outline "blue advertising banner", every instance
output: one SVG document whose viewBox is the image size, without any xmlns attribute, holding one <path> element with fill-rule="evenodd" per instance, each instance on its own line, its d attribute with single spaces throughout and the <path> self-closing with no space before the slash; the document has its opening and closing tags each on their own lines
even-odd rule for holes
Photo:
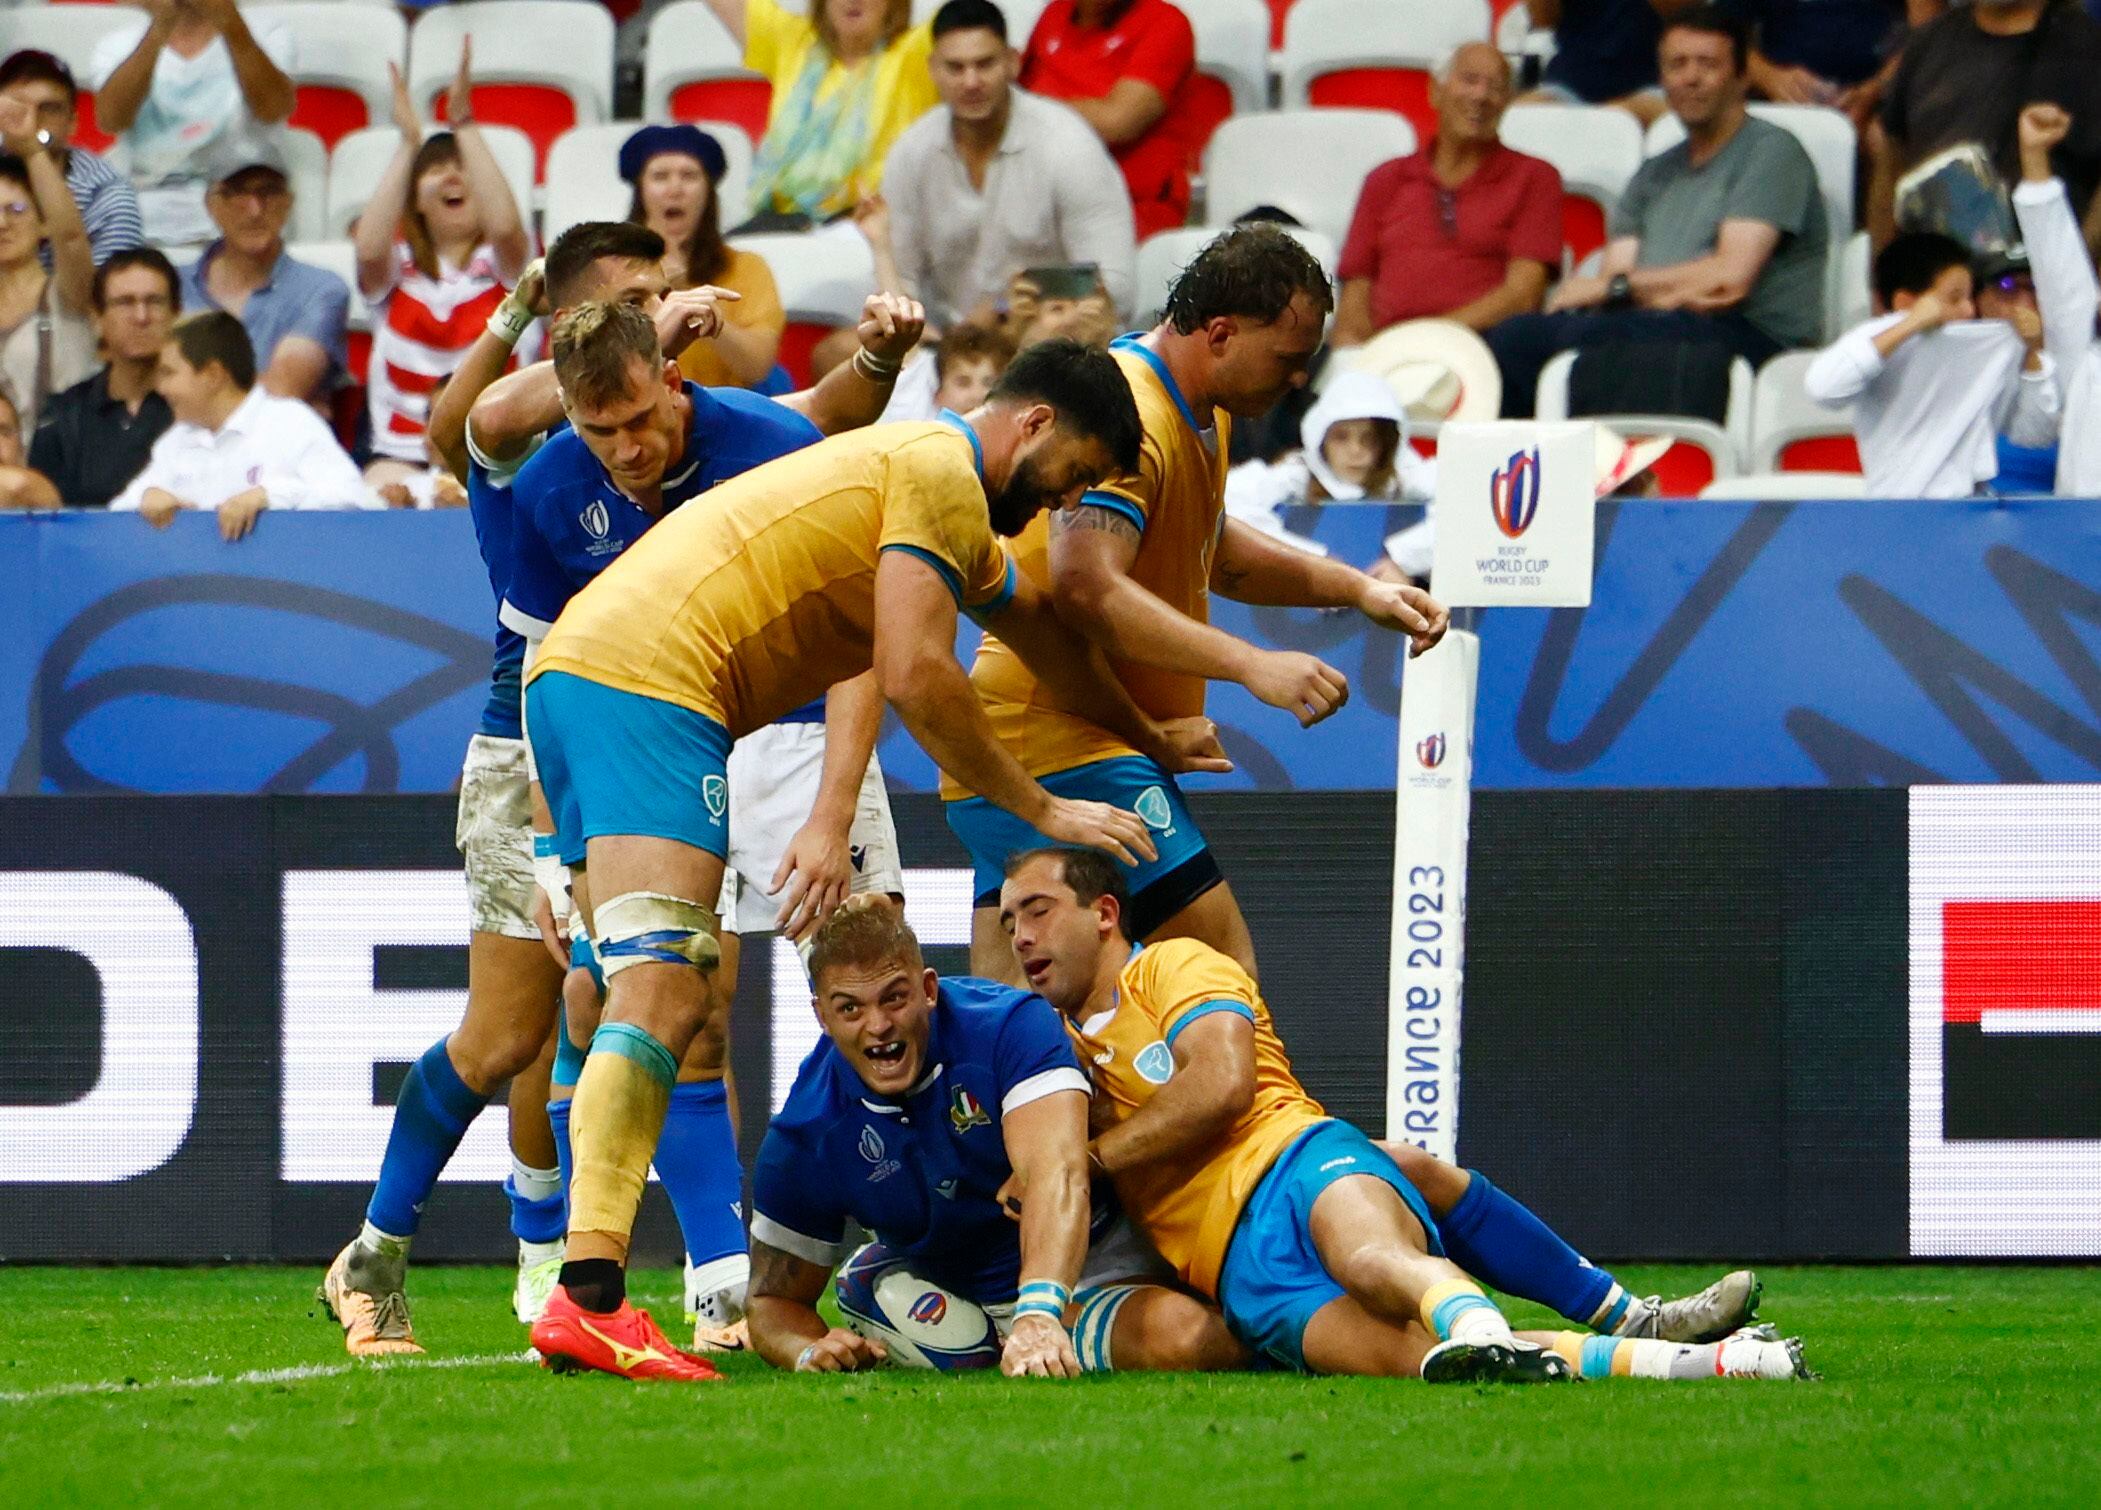
<svg viewBox="0 0 2101 1510">
<path fill-rule="evenodd" d="M 2101 761 L 2101 504 L 2039 500 L 2009 503 L 1872 501 L 1791 504 L 1643 501 L 1601 506 L 1595 602 L 1590 609 L 1484 611 L 1474 773 L 1478 787 L 1763 787 L 2094 779 Z M 0 526 L 0 752 L 10 793 L 430 792 L 450 787 L 485 694 L 493 611 L 466 512 L 268 515 L 247 541 L 222 543 L 210 517 L 186 516 L 158 534 L 133 515 L 14 516 Z M 1405 646 L 1350 614 L 1245 607 L 1215 600 L 1215 622 L 1260 643 L 1318 653 L 1350 676 L 1352 701 L 1312 731 L 1234 687 L 1216 688 L 1211 704 L 1239 770 L 1201 785 L 1246 789 L 1390 789 Z M 1336 506 L 1298 512 L 1291 525 L 1360 565 L 1419 510 Z M 894 725 L 881 750 L 893 786 L 930 789 L 932 765 Z"/>
</svg>

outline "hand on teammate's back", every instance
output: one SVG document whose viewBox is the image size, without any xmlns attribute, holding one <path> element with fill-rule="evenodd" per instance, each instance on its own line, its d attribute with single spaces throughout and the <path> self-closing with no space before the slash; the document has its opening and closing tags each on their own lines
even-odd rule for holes
<svg viewBox="0 0 2101 1510">
<path fill-rule="evenodd" d="M 1105 803 L 1053 797 L 1048 814 L 1035 827 L 1052 841 L 1104 850 L 1124 864 L 1134 866 L 1157 858 L 1157 850 L 1146 824 L 1134 812 Z"/>
<path fill-rule="evenodd" d="M 1269 705 L 1290 711 L 1307 728 L 1338 711 L 1348 701 L 1349 689 L 1345 675 L 1312 655 L 1290 651 L 1260 651 L 1241 684 L 1253 695 Z"/>
<path fill-rule="evenodd" d="M 1017 1318 L 1003 1348 L 1001 1370 L 1008 1377 L 1078 1378 L 1081 1371 L 1070 1337 L 1064 1327 L 1046 1315 L 1030 1314 Z"/>
</svg>

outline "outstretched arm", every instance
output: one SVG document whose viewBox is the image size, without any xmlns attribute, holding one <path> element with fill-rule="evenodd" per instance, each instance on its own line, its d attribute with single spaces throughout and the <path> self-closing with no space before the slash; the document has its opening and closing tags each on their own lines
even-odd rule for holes
<svg viewBox="0 0 2101 1510">
<path fill-rule="evenodd" d="M 1087 1251 L 1090 1208 L 1086 1139 L 1088 1096 L 1084 1090 L 1062 1090 L 1039 1098 L 1002 1116 L 1002 1133 L 1013 1174 L 1011 1188 L 1021 1196 L 1020 1277 L 1023 1282 L 1050 1281 L 1069 1291 L 1077 1284 Z M 1010 1376 L 1078 1377 L 1081 1369 L 1062 1321 L 1043 1314 L 1019 1314 L 1004 1349 L 1002 1368 Z"/>
<path fill-rule="evenodd" d="M 883 1346 L 845 1328 L 829 1328 L 815 1308 L 832 1273 L 828 1267 L 804 1260 L 753 1238 L 747 1316 L 753 1348 L 774 1367 L 792 1371 L 849 1372 L 874 1366 L 887 1356 Z"/>
<path fill-rule="evenodd" d="M 1433 647 L 1448 629 L 1448 611 L 1425 592 L 1410 585 L 1379 581 L 1340 560 L 1304 552 L 1237 519 L 1226 518 L 1211 572 L 1213 589 L 1237 601 L 1265 605 L 1355 609 L 1378 625 L 1409 635 L 1413 654 Z"/>
<path fill-rule="evenodd" d="M 888 405 L 902 362 L 919 340 L 925 320 L 923 307 L 915 300 L 900 294 L 881 293 L 868 297 L 856 332 L 860 345 L 853 359 L 834 368 L 812 388 L 785 396 L 778 401 L 804 415 L 825 435 L 833 435 L 874 423 Z"/>
<path fill-rule="evenodd" d="M 809 817 L 789 842 L 768 888 L 775 893 L 787 886 L 778 917 L 778 930 L 792 942 L 800 942 L 848 898 L 853 874 L 850 838 L 860 793 L 881 725 L 883 696 L 873 670 L 829 688 L 825 701 L 825 749 L 818 787 Z"/>
</svg>

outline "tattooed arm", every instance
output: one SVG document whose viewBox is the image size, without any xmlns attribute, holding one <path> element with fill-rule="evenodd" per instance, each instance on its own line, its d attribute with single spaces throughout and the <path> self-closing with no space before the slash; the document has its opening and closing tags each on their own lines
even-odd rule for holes
<svg viewBox="0 0 2101 1510">
<path fill-rule="evenodd" d="M 1308 726 L 1331 713 L 1347 699 L 1347 684 L 1342 674 L 1313 657 L 1295 652 L 1265 650 L 1178 611 L 1130 576 L 1143 537 L 1136 523 L 1115 509 L 1088 504 L 1051 515 L 1050 561 L 1056 605 L 1060 617 L 1115 658 L 1169 672 L 1240 684 L 1262 701 L 1290 711 Z"/>
<path fill-rule="evenodd" d="M 883 1346 L 844 1328 L 828 1328 L 815 1306 L 831 1276 L 831 1268 L 802 1259 L 753 1237 L 747 1318 L 753 1348 L 773 1366 L 790 1371 L 848 1372 L 873 1366 L 886 1356 Z"/>
</svg>

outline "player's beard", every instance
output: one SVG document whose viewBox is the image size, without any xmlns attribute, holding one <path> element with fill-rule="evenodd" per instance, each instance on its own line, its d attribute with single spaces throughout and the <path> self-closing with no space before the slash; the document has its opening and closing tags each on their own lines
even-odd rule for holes
<svg viewBox="0 0 2101 1510">
<path fill-rule="evenodd" d="M 1035 456 L 1019 459 L 1004 487 L 988 501 L 990 523 L 998 535 L 1009 537 L 1018 536 L 1034 516 L 1050 502 L 1053 495 L 1043 486 Z"/>
</svg>

